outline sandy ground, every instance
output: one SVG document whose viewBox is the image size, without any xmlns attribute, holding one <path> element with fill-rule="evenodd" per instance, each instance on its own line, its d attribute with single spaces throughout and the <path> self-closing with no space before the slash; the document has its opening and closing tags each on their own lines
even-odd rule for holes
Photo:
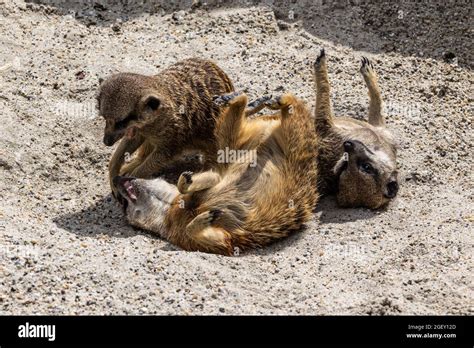
<svg viewBox="0 0 474 348">
<path fill-rule="evenodd" d="M 168 6 L 151 5 L 121 12 L 103 1 L 104 6 L 88 4 L 84 10 L 60 1 L 42 1 L 55 6 L 45 7 L 19 0 L 0 0 L 0 314 L 390 314 L 473 314 L 473 136 L 472 10 L 461 1 L 439 2 L 422 9 L 417 2 L 377 5 L 340 1 L 333 5 L 304 1 L 290 5 L 269 1 L 264 5 L 229 3 Z M 185 252 L 146 232 L 129 227 L 109 193 L 106 171 L 111 150 L 102 144 L 103 121 L 96 117 L 94 96 L 99 78 L 120 70 L 151 74 L 183 58 L 197 56 L 214 59 L 229 73 L 237 88 L 254 97 L 288 90 L 314 104 L 310 64 L 321 47 L 326 47 L 333 87 L 333 101 L 335 112 L 361 118 L 366 115 L 367 93 L 358 71 L 360 55 L 367 55 L 375 62 L 386 103 L 387 123 L 400 140 L 399 162 L 402 176 L 400 197 L 386 210 L 377 212 L 364 209 L 338 209 L 332 197 L 323 198 L 306 229 L 282 242 L 232 258 L 200 253 Z"/>
</svg>

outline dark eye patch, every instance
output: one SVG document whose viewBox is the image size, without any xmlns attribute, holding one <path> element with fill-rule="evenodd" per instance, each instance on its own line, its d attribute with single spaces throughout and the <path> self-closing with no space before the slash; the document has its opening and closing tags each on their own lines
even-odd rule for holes
<svg viewBox="0 0 474 348">
<path fill-rule="evenodd" d="M 120 121 L 115 123 L 115 128 L 117 129 L 121 129 L 126 128 L 129 123 L 138 119 L 137 115 L 136 114 L 132 112 L 124 119 Z"/>
<path fill-rule="evenodd" d="M 357 165 L 361 171 L 370 175 L 377 175 L 378 173 L 377 169 L 374 168 L 369 162 L 365 161 L 358 161 Z"/>
</svg>

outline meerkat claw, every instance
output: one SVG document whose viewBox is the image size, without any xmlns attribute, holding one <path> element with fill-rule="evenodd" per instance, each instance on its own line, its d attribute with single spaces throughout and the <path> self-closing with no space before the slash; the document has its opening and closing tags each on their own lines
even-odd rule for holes
<svg viewBox="0 0 474 348">
<path fill-rule="evenodd" d="M 192 178 L 193 172 L 189 171 L 184 171 L 186 172 L 182 172 L 178 180 L 177 187 L 180 193 L 184 194 L 188 193 L 190 187 L 193 181 L 192 182 Z"/>
<path fill-rule="evenodd" d="M 272 95 L 267 95 L 262 97 L 261 97 L 251 102 L 246 106 L 249 108 L 255 108 L 268 101 L 272 99 Z"/>
<path fill-rule="evenodd" d="M 242 94 L 242 92 L 238 91 L 240 92 L 235 92 L 223 95 L 214 96 L 213 99 L 214 104 L 218 105 L 219 106 L 224 106 L 228 105 L 230 101 L 231 101 L 236 97 Z"/>
<path fill-rule="evenodd" d="M 218 209 L 214 209 L 209 211 L 209 221 L 208 219 L 209 224 L 211 224 L 220 217 L 223 213 L 223 211 Z"/>
<path fill-rule="evenodd" d="M 193 172 L 189 171 L 186 171 L 181 174 L 183 178 L 184 179 L 186 184 L 188 184 L 188 185 L 192 183 L 192 178 Z"/>
<path fill-rule="evenodd" d="M 271 97 L 264 101 L 264 105 L 268 108 L 270 109 L 277 110 L 281 109 L 281 96 L 280 96 L 273 98 Z"/>
<path fill-rule="evenodd" d="M 314 64 L 316 68 L 318 66 L 319 66 L 321 62 L 325 57 L 325 50 L 323 47 L 320 51 L 320 52 L 316 59 Z"/>
<path fill-rule="evenodd" d="M 372 63 L 367 57 L 363 56 L 361 59 L 361 64 L 360 71 L 362 74 L 366 74 L 373 70 L 373 66 Z"/>
</svg>

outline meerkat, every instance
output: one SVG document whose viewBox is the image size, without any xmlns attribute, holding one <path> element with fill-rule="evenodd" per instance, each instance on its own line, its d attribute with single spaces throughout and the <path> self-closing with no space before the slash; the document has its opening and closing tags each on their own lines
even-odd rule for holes
<svg viewBox="0 0 474 348">
<path fill-rule="evenodd" d="M 219 114 L 219 107 L 212 102 L 212 97 L 234 91 L 233 85 L 229 77 L 216 64 L 207 60 L 193 58 L 178 62 L 155 76 L 147 76 L 129 73 L 120 73 L 113 75 L 101 83 L 97 96 L 99 114 L 104 117 L 106 122 L 103 141 L 106 146 L 111 146 L 121 139 L 120 143 L 113 154 L 109 164 L 109 176 L 111 188 L 116 197 L 116 191 L 112 179 L 120 173 L 142 178 L 149 178 L 172 167 L 181 162 L 182 155 L 191 152 L 201 152 L 205 161 L 213 158 L 216 151 L 214 132 L 216 119 Z M 124 164 L 125 156 L 131 156 L 136 150 L 137 152 L 130 162 Z"/>
<path fill-rule="evenodd" d="M 368 122 L 361 121 L 346 117 L 334 117 L 331 106 L 330 95 L 330 88 L 325 51 L 322 49 L 314 64 L 313 70 L 315 81 L 316 100 L 315 119 L 315 129 L 318 140 L 318 191 L 322 194 L 328 194 L 335 193 L 339 205 L 345 207 L 356 207 L 360 206 L 375 209 L 385 206 L 396 196 L 399 188 L 396 158 L 397 149 L 392 135 L 385 125 L 382 109 L 383 102 L 377 80 L 377 75 L 371 62 L 366 57 L 362 57 L 360 71 L 368 89 L 369 99 Z M 272 96 L 265 96 L 251 102 L 252 110 L 249 114 L 267 107 L 266 102 Z"/>
<path fill-rule="evenodd" d="M 216 160 L 212 170 L 197 173 L 187 172 L 182 173 L 176 186 L 160 178 L 146 179 L 118 176 L 114 178 L 114 182 L 124 200 L 127 219 L 131 224 L 156 233 L 184 250 L 199 251 L 229 255 L 250 248 L 260 247 L 279 239 L 298 229 L 311 218 L 313 209 L 318 201 L 316 160 L 318 145 L 310 112 L 303 102 L 289 93 L 278 98 L 265 100 L 266 107 L 281 110 L 274 114 L 251 119 L 246 117 L 247 98 L 244 94 L 234 93 L 215 98 L 215 103 L 223 107 L 223 113 L 217 120 L 215 134 L 218 151 L 237 151 L 243 157 L 238 160 L 226 161 Z"/>
<path fill-rule="evenodd" d="M 385 125 L 382 109 L 382 98 L 377 80 L 377 76 L 372 64 L 366 57 L 362 58 L 360 70 L 368 89 L 369 99 L 368 122 L 358 120 L 346 117 L 334 117 L 331 106 L 330 95 L 330 85 L 328 77 L 327 58 L 323 48 L 314 63 L 314 73 L 316 97 L 315 122 L 316 137 L 320 139 L 318 161 L 320 178 L 319 183 L 319 192 L 324 193 L 335 193 L 339 205 L 345 207 L 356 207 L 361 206 L 376 209 L 384 206 L 396 196 L 399 188 L 396 158 L 396 148 L 393 136 Z"/>
</svg>

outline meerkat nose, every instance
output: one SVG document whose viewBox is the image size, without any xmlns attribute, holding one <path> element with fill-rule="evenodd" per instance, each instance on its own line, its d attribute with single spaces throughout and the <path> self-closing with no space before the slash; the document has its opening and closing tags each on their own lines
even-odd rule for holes
<svg viewBox="0 0 474 348">
<path fill-rule="evenodd" d="M 394 198 L 396 195 L 398 191 L 399 186 L 398 185 L 397 181 L 392 181 L 387 184 L 387 195 L 385 195 L 389 198 Z"/>
<path fill-rule="evenodd" d="M 354 143 L 351 141 L 346 141 L 343 143 L 344 149 L 347 152 L 351 152 L 354 148 Z"/>
<path fill-rule="evenodd" d="M 113 136 L 109 135 L 104 135 L 103 139 L 103 143 L 107 146 L 111 146 L 115 143 L 114 139 L 115 140 Z"/>
</svg>

